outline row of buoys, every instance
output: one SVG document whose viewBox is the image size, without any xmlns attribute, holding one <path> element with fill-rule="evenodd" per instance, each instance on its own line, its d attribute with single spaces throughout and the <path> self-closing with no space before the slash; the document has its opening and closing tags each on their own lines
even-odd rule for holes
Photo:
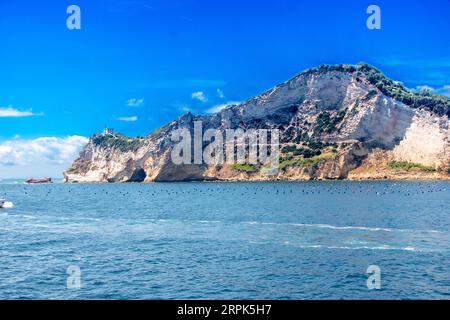
<svg viewBox="0 0 450 320">
<path fill-rule="evenodd" d="M 263 193 L 279 195 L 294 194 L 308 195 L 323 194 L 337 195 L 356 194 L 360 194 L 391 195 L 395 194 L 412 195 L 433 193 L 446 191 L 447 189 L 441 185 L 431 186 L 429 185 L 424 188 L 414 188 L 408 185 L 404 186 L 400 184 L 395 184 L 380 188 L 374 185 L 360 186 L 354 186 L 342 185 L 322 188 L 321 186 L 315 185 L 300 189 L 290 186 L 283 187 L 278 185 L 266 186 L 242 186 L 236 185 L 232 186 L 208 187 L 204 188 L 180 186 L 178 190 L 171 188 L 166 189 L 159 186 L 151 185 L 150 190 L 136 190 L 123 192 L 118 190 L 113 191 L 103 188 L 101 190 L 91 192 L 92 195 L 103 194 L 107 195 L 111 194 L 115 196 L 120 195 L 125 196 L 138 194 L 139 195 L 146 195 L 157 196 L 163 194 L 171 196 L 196 194 L 199 195 L 204 195 L 220 193 L 226 193 L 234 195 L 238 194 L 243 195 Z M 60 191 L 50 188 L 45 192 L 44 196 L 49 196 L 54 192 Z M 24 187 L 24 194 L 27 195 L 33 191 L 28 188 Z M 92 186 L 86 185 L 81 188 L 85 190 Z M 72 188 L 68 188 L 67 192 L 72 193 Z"/>
</svg>

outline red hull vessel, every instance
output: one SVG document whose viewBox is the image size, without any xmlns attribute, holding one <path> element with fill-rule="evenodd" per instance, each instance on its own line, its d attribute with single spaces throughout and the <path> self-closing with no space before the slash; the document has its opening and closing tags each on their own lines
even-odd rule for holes
<svg viewBox="0 0 450 320">
<path fill-rule="evenodd" d="M 50 178 L 43 178 L 41 179 L 30 179 L 26 180 L 26 183 L 31 184 L 48 183 L 52 183 L 52 179 Z"/>
</svg>

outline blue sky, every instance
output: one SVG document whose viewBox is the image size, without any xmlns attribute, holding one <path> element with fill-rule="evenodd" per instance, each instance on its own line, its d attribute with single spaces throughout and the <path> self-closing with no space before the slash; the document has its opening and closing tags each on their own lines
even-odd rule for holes
<svg viewBox="0 0 450 320">
<path fill-rule="evenodd" d="M 205 113 L 219 105 L 234 101 L 243 101 L 291 77 L 302 70 L 324 63 L 353 63 L 365 61 L 375 65 L 387 75 L 411 88 L 426 85 L 446 94 L 450 91 L 450 2 L 446 0 L 422 1 L 352 1 L 186 0 L 121 0 L 23 1 L 1 0 L 0 8 L 0 179 L 7 166 L 11 176 L 14 171 L 11 159 L 2 161 L 1 156 L 6 154 L 4 143 L 16 140 L 34 140 L 44 137 L 63 139 L 70 136 L 88 137 L 106 125 L 129 135 L 144 135 L 189 110 L 195 113 Z M 369 30 L 366 26 L 366 9 L 371 3 L 381 7 L 382 30 Z M 81 30 L 67 30 L 67 6 L 75 4 L 81 8 Z"/>
</svg>

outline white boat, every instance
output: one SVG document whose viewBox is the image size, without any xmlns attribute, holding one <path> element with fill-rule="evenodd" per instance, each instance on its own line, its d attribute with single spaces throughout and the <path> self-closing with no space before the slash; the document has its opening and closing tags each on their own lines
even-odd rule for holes
<svg viewBox="0 0 450 320">
<path fill-rule="evenodd" d="M 0 199 L 0 209 L 9 209 L 13 208 L 13 203 L 5 200 L 6 199 Z"/>
</svg>

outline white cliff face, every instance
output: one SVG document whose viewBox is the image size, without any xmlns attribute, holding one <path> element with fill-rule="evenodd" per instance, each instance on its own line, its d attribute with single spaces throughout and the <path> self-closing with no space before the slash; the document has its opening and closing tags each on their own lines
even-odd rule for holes
<svg viewBox="0 0 450 320">
<path fill-rule="evenodd" d="M 240 120 L 262 119 L 267 118 L 268 115 L 275 114 L 284 108 L 294 105 L 298 105 L 303 103 L 315 105 L 318 109 L 325 110 L 335 110 L 340 108 L 347 97 L 347 88 L 352 83 L 353 79 L 350 75 L 342 74 L 338 72 L 332 72 L 322 75 L 312 75 L 310 76 L 300 75 L 240 105 L 233 107 L 236 115 L 238 115 Z M 363 95 L 363 89 L 356 88 Z"/>
<path fill-rule="evenodd" d="M 135 151 L 131 151 L 123 152 L 117 149 L 107 149 L 97 146 L 91 141 L 85 148 L 79 159 L 73 165 L 65 174 L 68 181 L 75 182 L 125 182 L 130 180 L 135 171 L 145 167 L 150 168 L 154 165 L 149 158 L 154 159 L 150 156 L 157 150 L 154 144 L 148 143 Z"/>
<path fill-rule="evenodd" d="M 438 117 L 427 111 L 420 110 L 415 111 L 410 123 L 406 130 L 403 138 L 393 151 L 394 159 L 398 161 L 405 161 L 417 163 L 437 168 L 445 166 L 450 163 L 450 138 L 449 121 L 443 117 Z"/>
<path fill-rule="evenodd" d="M 403 139 L 407 129 L 411 124 L 413 118 L 416 111 L 381 94 L 376 96 L 369 101 L 359 110 L 360 114 L 358 115 L 359 123 L 349 129 L 354 131 L 349 134 L 350 138 L 365 142 L 374 146 L 378 146 L 387 149 L 391 149 Z"/>
<path fill-rule="evenodd" d="M 229 166 L 213 167 L 191 165 L 177 166 L 170 162 L 170 152 L 173 145 L 170 138 L 173 130 L 183 127 L 192 129 L 194 121 L 203 121 L 204 128 L 213 128 L 221 130 L 240 128 L 277 128 L 282 130 L 282 145 L 305 147 L 298 139 L 306 134 L 310 141 L 324 141 L 338 146 L 337 150 L 325 149 L 321 151 L 327 156 L 318 159 L 318 163 L 311 167 L 286 167 L 274 179 L 298 180 L 311 179 L 337 179 L 365 177 L 372 178 L 361 168 L 385 167 L 389 161 L 405 161 L 443 169 L 444 177 L 450 162 L 450 138 L 449 119 L 446 115 L 439 116 L 429 111 L 414 109 L 384 94 L 360 74 L 338 71 L 303 73 L 240 105 L 228 107 L 217 114 L 209 116 L 195 116 L 188 114 L 167 125 L 156 134 L 149 135 L 144 143 L 135 149 L 129 150 L 101 146 L 91 141 L 74 164 L 65 174 L 67 181 L 74 182 L 176 181 L 213 179 L 232 180 L 268 180 L 259 173 L 245 173 L 234 170 Z M 331 127 L 318 128 L 319 118 L 324 115 L 334 121 Z M 390 176 L 384 172 L 382 176 Z M 377 170 L 377 177 L 381 175 Z"/>
</svg>

